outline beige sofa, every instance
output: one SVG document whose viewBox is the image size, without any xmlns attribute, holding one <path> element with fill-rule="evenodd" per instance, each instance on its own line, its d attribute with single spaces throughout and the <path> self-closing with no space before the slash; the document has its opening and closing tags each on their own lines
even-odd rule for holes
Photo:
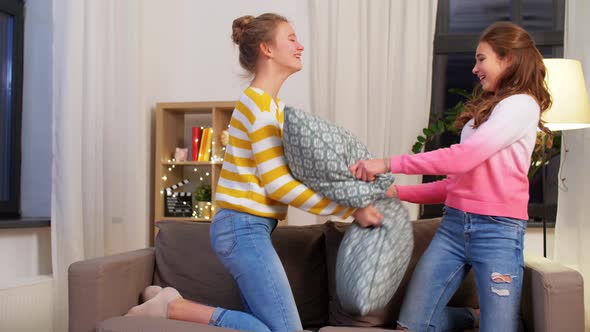
<svg viewBox="0 0 590 332">
<path fill-rule="evenodd" d="M 165 222 L 161 224 L 155 247 L 102 258 L 83 261 L 72 264 L 69 270 L 69 326 L 71 332 L 106 331 L 112 332 L 135 331 L 168 331 L 172 332 L 221 331 L 225 329 L 187 322 L 151 318 L 123 317 L 130 307 L 139 304 L 141 291 L 150 284 L 176 287 L 185 298 L 211 305 L 240 310 L 242 308 L 238 291 L 232 279 L 217 260 L 209 245 L 209 224 L 183 222 Z M 273 234 L 273 242 L 287 272 L 298 307 L 304 328 L 311 331 L 331 332 L 342 331 L 383 331 L 394 327 L 409 277 L 417 262 L 438 228 L 439 219 L 413 221 L 415 246 L 409 269 L 399 289 L 386 308 L 361 317 L 349 315 L 341 309 L 335 296 L 334 271 L 336 253 L 347 224 L 330 222 L 320 225 L 279 227 Z M 575 271 L 546 259 L 527 257 L 521 309 L 525 331 L 584 331 L 583 306 L 583 283 L 581 275 Z M 469 276 L 450 303 L 456 306 L 479 306 L 473 276 Z"/>
</svg>

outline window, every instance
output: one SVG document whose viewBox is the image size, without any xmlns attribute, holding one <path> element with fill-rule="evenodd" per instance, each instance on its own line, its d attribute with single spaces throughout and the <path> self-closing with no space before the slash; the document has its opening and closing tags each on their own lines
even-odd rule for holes
<svg viewBox="0 0 590 332">
<path fill-rule="evenodd" d="M 483 1 L 461 0 L 439 0 L 434 46 L 432 100 L 431 114 L 443 113 L 463 98 L 457 94 L 449 93 L 449 89 L 463 89 L 470 93 L 477 82 L 477 78 L 471 73 L 474 63 L 474 53 L 479 36 L 487 26 L 496 21 L 511 21 L 520 25 L 531 33 L 541 53 L 547 58 L 563 56 L 564 22 L 565 0 L 497 0 Z M 557 191 L 546 185 L 543 190 L 541 183 L 541 171 L 531 181 L 530 191 L 529 214 L 532 219 L 540 220 L 544 206 L 548 208 L 548 220 L 554 221 L 557 202 Z M 457 136 L 445 133 L 426 146 L 427 151 L 451 145 L 460 141 Z M 427 218 L 441 215 L 441 205 L 426 205 L 421 208 L 420 217 Z M 555 156 L 547 167 L 548 177 L 557 179 L 557 174 L 550 174 L 558 169 L 559 156 Z M 437 179 L 431 176 L 424 176 L 424 182 L 430 182 Z"/>
<path fill-rule="evenodd" d="M 24 3 L 19 0 L 3 0 L 0 4 L 0 218 L 12 218 L 19 217 L 20 203 L 20 161 L 22 89 L 23 42 L 24 20 Z"/>
</svg>

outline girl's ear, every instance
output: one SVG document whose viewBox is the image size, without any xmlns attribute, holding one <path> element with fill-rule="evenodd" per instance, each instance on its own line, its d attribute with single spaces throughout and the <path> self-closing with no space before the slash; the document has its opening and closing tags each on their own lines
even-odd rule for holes
<svg viewBox="0 0 590 332">
<path fill-rule="evenodd" d="M 264 42 L 262 43 L 259 44 L 260 54 L 265 56 L 269 58 L 272 58 L 273 54 L 272 55 L 272 50 L 269 44 Z"/>
</svg>

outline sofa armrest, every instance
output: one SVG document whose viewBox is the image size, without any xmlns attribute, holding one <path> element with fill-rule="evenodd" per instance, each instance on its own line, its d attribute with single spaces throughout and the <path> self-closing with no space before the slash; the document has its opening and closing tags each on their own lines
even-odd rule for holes
<svg viewBox="0 0 590 332">
<path fill-rule="evenodd" d="M 154 274 L 155 256 L 153 247 L 101 258 L 86 260 L 74 263 L 69 268 L 68 278 L 69 300 L 69 331 L 84 332 L 93 331 L 99 322 L 107 318 L 123 315 L 133 306 L 139 304 L 139 296 L 144 288 L 151 284 Z"/>
<path fill-rule="evenodd" d="M 523 284 L 522 311 L 526 330 L 539 332 L 562 331 L 584 331 L 584 318 L 583 279 L 580 273 L 572 269 L 545 258 L 541 257 L 525 256 L 525 267 Z"/>
</svg>

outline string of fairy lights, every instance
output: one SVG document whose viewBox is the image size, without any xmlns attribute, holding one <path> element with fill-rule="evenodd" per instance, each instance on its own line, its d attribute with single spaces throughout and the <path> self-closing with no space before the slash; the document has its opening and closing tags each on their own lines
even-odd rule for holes
<svg viewBox="0 0 590 332">
<path fill-rule="evenodd" d="M 206 202 L 206 205 L 200 206 L 196 204 L 192 207 L 192 218 L 209 220 L 215 212 L 215 208 L 212 202 Z M 212 137 L 211 148 L 209 148 L 210 159 L 209 164 L 204 164 L 207 166 L 223 163 L 223 158 L 226 148 L 224 144 L 222 144 L 221 153 L 221 157 L 216 154 L 215 144 L 216 144 L 214 132 L 212 129 Z M 199 187 L 205 185 L 211 185 L 211 175 L 210 171 L 203 172 L 198 170 L 201 165 L 197 165 L 193 169 L 193 177 L 200 179 L 196 186 Z M 164 185 L 164 189 L 160 189 L 160 193 L 163 197 L 171 187 L 175 189 L 178 187 L 190 182 L 186 179 L 170 187 L 166 188 L 166 183 L 168 180 L 168 175 L 164 174 L 161 179 Z M 182 166 L 187 166 L 187 164 L 177 164 L 175 157 L 167 160 L 168 167 L 166 172 L 173 172 L 177 165 Z M 173 197 L 177 197 L 181 193 L 175 192 L 169 191 Z M 210 213 L 207 213 L 206 209 L 209 209 Z M 185 162 L 187 161 L 180 161 L 177 163 Z M 192 165 L 190 160 L 188 165 Z M 205 127 L 201 127 L 202 131 Z M 200 140 L 196 137 L 196 141 Z M 187 204 L 184 200 L 183 204 Z M 199 161 L 200 163 L 204 161 Z"/>
</svg>

